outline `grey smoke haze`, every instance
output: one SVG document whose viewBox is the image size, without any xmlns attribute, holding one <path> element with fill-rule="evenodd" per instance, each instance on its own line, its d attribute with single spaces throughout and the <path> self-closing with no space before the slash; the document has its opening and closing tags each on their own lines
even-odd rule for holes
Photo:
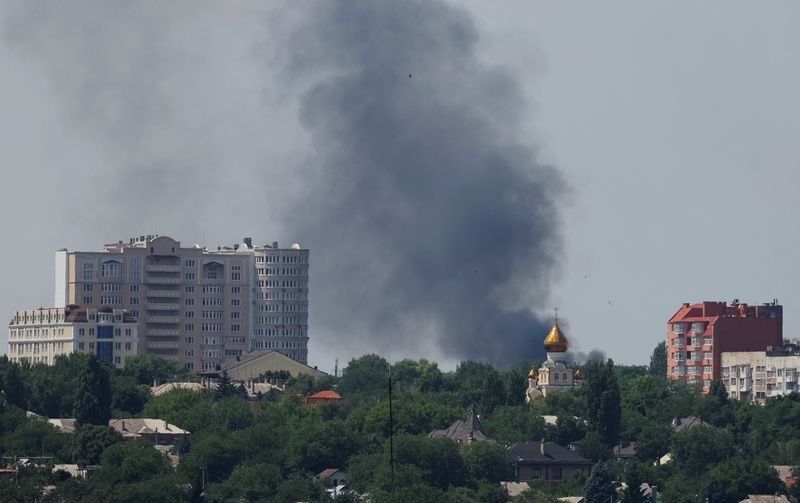
<svg viewBox="0 0 800 503">
<path fill-rule="evenodd" d="M 562 244 L 556 203 L 568 190 L 558 171 L 538 161 L 535 143 L 519 134 L 528 109 L 513 74 L 478 60 L 479 35 L 467 12 L 439 1 L 321 2 L 264 7 L 244 2 L 235 10 L 197 2 L 160 4 L 83 1 L 67 4 L 15 3 L 3 16 L 3 38 L 20 56 L 42 67 L 59 101 L 53 104 L 66 119 L 65 135 L 91 153 L 63 166 L 52 204 L 72 210 L 56 217 L 82 228 L 68 236 L 75 241 L 49 244 L 90 250 L 107 241 L 152 231 L 211 246 L 249 235 L 299 242 L 312 249 L 311 360 L 324 358 L 318 348 L 343 348 L 352 355 L 365 352 L 487 360 L 500 366 L 543 355 L 541 342 L 550 324 L 534 314 L 547 307 L 549 288 L 559 272 Z M 91 186 L 91 201 L 76 201 L 68 195 Z"/>
<path fill-rule="evenodd" d="M 509 364 L 542 353 L 541 341 L 548 328 L 531 310 L 544 307 L 562 248 L 555 200 L 564 196 L 565 186 L 557 170 L 538 162 L 533 144 L 517 135 L 526 106 L 514 78 L 508 72 L 482 64 L 475 55 L 479 36 L 468 14 L 438 1 L 387 2 L 315 2 L 290 38 L 287 55 L 289 76 L 297 83 L 310 76 L 312 83 L 301 97 L 301 116 L 315 149 L 297 224 L 316 251 L 314 273 L 319 279 L 313 298 L 326 307 L 315 311 L 314 322 L 367 342 L 376 339 L 384 349 L 422 346 L 431 338 L 442 351 L 453 356 Z"/>
</svg>

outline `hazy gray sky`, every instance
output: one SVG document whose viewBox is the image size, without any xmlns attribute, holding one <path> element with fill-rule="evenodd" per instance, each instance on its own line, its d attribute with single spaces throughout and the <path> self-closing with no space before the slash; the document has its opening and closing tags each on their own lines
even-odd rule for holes
<svg viewBox="0 0 800 503">
<path fill-rule="evenodd" d="M 572 189 L 552 194 L 562 216 L 553 219 L 564 239 L 562 267 L 554 268 L 549 300 L 538 291 L 531 304 L 542 317 L 556 304 L 568 322 L 568 335 L 584 352 L 598 347 L 623 363 L 645 363 L 654 345 L 665 336 L 665 322 L 681 302 L 738 298 L 751 304 L 777 298 L 785 305 L 785 336 L 798 336 L 798 269 L 793 261 L 798 232 L 796 224 L 800 121 L 800 31 L 800 5 L 792 2 L 749 3 L 743 2 L 505 2 L 501 4 L 478 1 L 452 2 L 471 16 L 478 36 L 474 46 L 484 75 L 494 68 L 516 81 L 523 102 L 511 135 L 538 153 L 538 162 L 555 166 Z M 0 163 L 4 175 L 0 190 L 4 243 L 0 251 L 4 286 L 0 291 L 0 312 L 52 304 L 53 251 L 61 246 L 92 251 L 106 242 L 152 232 L 171 235 L 185 243 L 224 244 L 251 235 L 258 241 L 315 242 L 314 237 L 297 235 L 299 185 L 316 145 L 299 118 L 303 94 L 321 76 L 286 69 L 287 44 L 303 49 L 307 8 L 258 2 L 198 3 L 36 3 L 19 2 L 0 6 Z M 324 368 L 368 349 L 387 351 L 384 345 L 349 344 L 347 336 L 316 327 L 312 289 L 310 360 Z M 390 355 L 452 359 L 422 340 Z M 324 250 L 318 247 L 311 255 L 324 264 Z M 147 182 L 158 172 L 161 183 Z M 128 209 L 141 204 L 141 215 Z"/>
</svg>

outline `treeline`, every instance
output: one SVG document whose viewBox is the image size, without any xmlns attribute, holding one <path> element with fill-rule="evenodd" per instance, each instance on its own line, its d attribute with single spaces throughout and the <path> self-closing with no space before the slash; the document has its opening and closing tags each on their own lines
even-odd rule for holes
<svg viewBox="0 0 800 503">
<path fill-rule="evenodd" d="M 596 463 L 591 476 L 550 485 L 539 483 L 513 501 L 552 502 L 559 496 L 587 494 L 588 501 L 648 501 L 634 489 L 644 481 L 658 487 L 664 501 L 686 503 L 708 498 L 715 503 L 738 502 L 750 493 L 782 494 L 786 490 L 769 464 L 798 465 L 800 458 L 800 400 L 795 395 L 777 399 L 762 407 L 730 401 L 718 384 L 708 396 L 667 382 L 656 358 L 652 367 L 616 366 L 611 362 L 594 362 L 584 366 L 585 385 L 574 392 L 554 394 L 527 406 L 524 401 L 528 370 L 541 362 L 530 362 L 502 372 L 485 363 L 463 362 L 452 372 L 442 372 L 434 362 L 405 360 L 392 364 L 373 354 L 351 360 L 339 379 L 290 378 L 285 394 L 269 394 L 250 402 L 227 380 L 216 393 L 177 389 L 154 398 L 148 391 L 154 380 L 187 377 L 172 363 L 143 356 L 121 371 L 84 356 L 72 355 L 51 366 L 21 366 L 0 359 L 0 451 L 3 456 L 47 456 L 50 463 L 100 464 L 99 470 L 85 482 L 52 475 L 50 468 L 24 467 L 16 477 L 0 475 L 0 493 L 5 501 L 332 501 L 314 475 L 328 468 L 346 469 L 349 488 L 371 495 L 373 501 L 498 502 L 510 501 L 498 482 L 513 478 L 504 448 L 512 442 L 546 440 L 575 445 L 579 452 Z M 124 442 L 101 421 L 107 416 L 161 418 L 192 433 L 174 448 L 180 459 L 177 468 L 145 441 Z M 427 433 L 465 418 L 469 406 L 474 406 L 492 443 L 477 442 L 463 448 L 446 439 L 427 439 Z M 47 422 L 25 415 L 26 410 L 49 417 L 84 417 L 76 435 L 59 435 Z M 334 386 L 346 400 L 314 407 L 304 405 L 302 395 Z M 692 415 L 700 416 L 710 425 L 673 433 L 672 419 Z M 616 461 L 612 449 L 621 440 L 636 441 L 636 458 Z M 388 394 L 391 374 L 393 421 L 390 428 Z M 654 463 L 669 452 L 673 460 L 663 466 Z M 546 424 L 542 415 L 558 416 L 555 426 Z M 104 389 L 108 398 L 87 399 Z M 343 493 L 335 501 L 355 501 Z M 617 494 L 621 482 L 630 488 Z"/>
</svg>

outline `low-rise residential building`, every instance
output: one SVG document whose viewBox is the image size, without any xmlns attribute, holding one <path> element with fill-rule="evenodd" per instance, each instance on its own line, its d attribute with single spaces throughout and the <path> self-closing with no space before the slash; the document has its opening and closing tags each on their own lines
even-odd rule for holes
<svg viewBox="0 0 800 503">
<path fill-rule="evenodd" d="M 334 402 L 338 402 L 342 400 L 342 397 L 336 392 L 332 390 L 324 390 L 315 393 L 306 397 L 305 398 L 305 404 L 313 406 L 321 405 Z"/>
<path fill-rule="evenodd" d="M 190 433 L 164 420 L 147 418 L 133 419 L 113 419 L 109 420 L 108 426 L 116 431 L 126 440 L 145 438 L 149 440 L 155 445 L 169 445 Z M 59 433 L 70 434 L 76 432 L 76 420 L 72 418 L 52 418 L 47 420 Z"/>
<path fill-rule="evenodd" d="M 512 444 L 508 449 L 508 457 L 514 468 L 515 479 L 520 482 L 537 480 L 554 481 L 570 480 L 579 474 L 588 475 L 593 462 L 562 446 L 552 442 L 538 441 L 540 442 L 524 442 Z"/>
<path fill-rule="evenodd" d="M 730 397 L 734 399 L 763 404 L 768 399 L 796 392 L 798 388 L 798 376 L 800 376 L 800 344 L 786 344 L 781 346 L 770 347 L 765 351 L 727 352 L 722 354 L 722 371 L 721 380 L 725 385 Z"/>
<path fill-rule="evenodd" d="M 15 362 L 27 361 L 32 364 L 43 363 L 51 366 L 57 356 L 73 353 L 95 354 L 101 360 L 122 368 L 127 358 L 138 354 L 138 323 L 127 311 L 106 306 L 98 308 L 88 308 L 75 305 L 59 308 L 44 308 L 29 310 L 16 311 L 9 324 L 9 359 Z"/>
<path fill-rule="evenodd" d="M 447 438 L 461 444 L 469 444 L 475 441 L 488 441 L 489 439 L 483 429 L 478 416 L 475 412 L 473 407 L 470 407 L 466 421 L 457 420 L 452 425 L 445 429 L 434 430 L 429 433 L 428 438 Z"/>
</svg>

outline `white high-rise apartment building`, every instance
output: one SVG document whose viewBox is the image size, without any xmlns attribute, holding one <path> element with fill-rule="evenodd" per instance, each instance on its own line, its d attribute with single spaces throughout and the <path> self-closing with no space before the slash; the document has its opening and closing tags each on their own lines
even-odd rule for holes
<svg viewBox="0 0 800 503">
<path fill-rule="evenodd" d="M 56 251 L 55 307 L 78 305 L 86 307 L 108 306 L 128 310 L 139 322 L 139 353 L 165 357 L 184 363 L 188 369 L 196 371 L 216 369 L 254 350 L 276 350 L 300 362 L 307 363 L 308 323 L 308 281 L 309 251 L 295 244 L 285 249 L 279 248 L 277 242 L 254 247 L 250 238 L 244 238 L 241 244 L 209 250 L 196 245 L 184 249 L 178 241 L 166 236 L 141 236 L 127 241 L 108 244 L 99 252 Z"/>
</svg>

